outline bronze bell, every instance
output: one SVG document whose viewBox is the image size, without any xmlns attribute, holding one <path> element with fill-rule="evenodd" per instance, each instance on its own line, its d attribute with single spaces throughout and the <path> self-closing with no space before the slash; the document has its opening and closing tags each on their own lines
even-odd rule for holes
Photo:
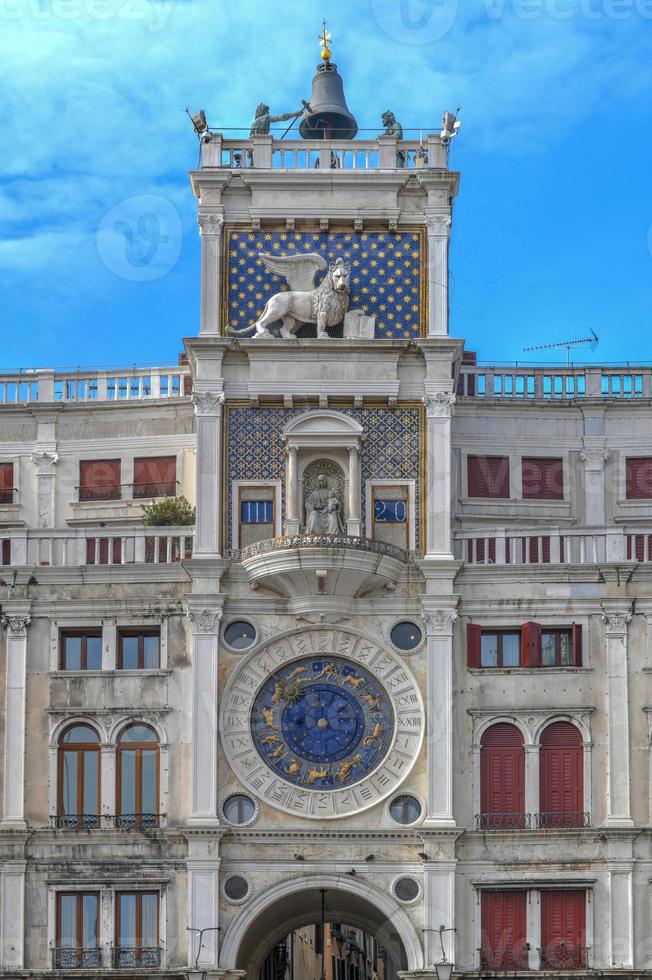
<svg viewBox="0 0 652 980">
<path fill-rule="evenodd" d="M 329 62 L 318 65 L 316 74 L 313 78 L 309 112 L 303 117 L 299 129 L 303 139 L 353 139 L 358 131 L 357 122 L 349 110 L 344 96 L 343 81 L 337 70 L 336 65 Z"/>
</svg>

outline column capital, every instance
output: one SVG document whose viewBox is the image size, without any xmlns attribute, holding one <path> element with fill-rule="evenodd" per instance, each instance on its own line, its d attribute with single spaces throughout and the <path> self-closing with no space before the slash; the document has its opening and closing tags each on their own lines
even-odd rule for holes
<svg viewBox="0 0 652 980">
<path fill-rule="evenodd" d="M 605 449 L 589 448 L 580 451 L 580 458 L 586 465 L 586 469 L 591 470 L 602 470 L 604 463 L 610 458 L 610 451 Z"/>
<path fill-rule="evenodd" d="M 433 395 L 426 395 L 421 399 L 426 409 L 427 418 L 436 418 L 447 419 L 452 416 L 452 411 L 456 401 L 456 395 L 452 393 L 438 392 Z"/>
<path fill-rule="evenodd" d="M 444 609 L 434 609 L 423 612 L 422 617 L 426 626 L 426 631 L 428 636 L 452 636 L 455 622 L 459 615 L 452 609 L 446 608 Z"/>
<path fill-rule="evenodd" d="M 214 211 L 204 211 L 200 210 L 198 214 L 198 223 L 200 230 L 200 235 L 204 236 L 208 235 L 212 236 L 216 236 L 220 235 L 224 222 L 223 213 Z"/>
<path fill-rule="evenodd" d="M 2 614 L 1 620 L 2 625 L 8 633 L 16 635 L 25 634 L 31 622 L 31 615 L 10 615 Z"/>
<path fill-rule="evenodd" d="M 213 609 L 203 606 L 199 606 L 194 608 L 190 608 L 187 613 L 187 617 L 191 625 L 193 634 L 214 634 L 218 632 L 220 624 L 223 614 L 222 610 Z"/>
<path fill-rule="evenodd" d="M 44 475 L 51 474 L 55 465 L 59 462 L 59 456 L 57 452 L 40 451 L 32 453 L 31 458 L 37 469 L 39 475 Z"/>
<path fill-rule="evenodd" d="M 426 214 L 426 226 L 429 235 L 436 236 L 449 237 L 452 223 L 452 218 L 450 213 L 436 213 L 434 214 Z"/>
<path fill-rule="evenodd" d="M 221 416 L 225 398 L 224 392 L 195 391 L 192 397 L 196 416 L 210 416 L 217 417 Z"/>
<path fill-rule="evenodd" d="M 602 611 L 602 620 L 606 627 L 607 636 L 619 636 L 625 639 L 628 629 L 628 625 L 632 617 L 632 608 L 631 603 L 624 607 L 612 608 L 603 604 L 601 607 Z"/>
</svg>

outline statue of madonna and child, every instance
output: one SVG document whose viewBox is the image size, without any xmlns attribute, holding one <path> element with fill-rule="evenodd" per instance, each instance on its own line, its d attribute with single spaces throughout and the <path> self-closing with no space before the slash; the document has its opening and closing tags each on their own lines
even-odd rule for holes
<svg viewBox="0 0 652 980">
<path fill-rule="evenodd" d="M 336 491 L 328 487 L 328 480 L 324 474 L 320 474 L 317 479 L 317 488 L 310 493 L 306 500 L 306 525 L 305 530 L 307 534 L 324 535 L 336 535 L 346 533 L 342 521 L 339 500 Z"/>
</svg>

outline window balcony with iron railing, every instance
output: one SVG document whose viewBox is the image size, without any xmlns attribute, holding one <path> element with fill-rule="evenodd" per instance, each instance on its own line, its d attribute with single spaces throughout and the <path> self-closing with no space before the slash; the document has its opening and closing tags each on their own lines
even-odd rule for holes
<svg viewBox="0 0 652 980">
<path fill-rule="evenodd" d="M 156 829 L 161 826 L 161 821 L 164 816 L 154 813 L 139 813 L 135 814 L 117 814 L 108 818 L 116 830 L 139 830 Z"/>
<path fill-rule="evenodd" d="M 78 947 L 56 947 L 52 949 L 53 970 L 66 970 L 99 969 L 102 965 L 102 951 L 101 947 L 90 947 L 86 948 Z"/>
<path fill-rule="evenodd" d="M 17 498 L 18 492 L 16 488 L 2 488 L 0 491 L 0 505 L 7 505 L 17 503 Z"/>
<path fill-rule="evenodd" d="M 160 967 L 161 963 L 161 947 L 140 947 L 132 946 L 130 947 L 114 947 L 113 952 L 113 967 L 116 969 L 155 969 Z"/>
<path fill-rule="evenodd" d="M 50 818 L 52 829 L 74 831 L 89 830 L 100 829 L 102 817 L 97 814 L 61 814 L 55 815 Z"/>
<path fill-rule="evenodd" d="M 166 814 L 148 813 L 139 813 L 137 814 L 72 814 L 54 815 L 50 817 L 50 825 L 52 829 L 73 832 L 106 829 L 112 829 L 126 831 L 142 831 L 161 828 L 165 823 Z"/>
<path fill-rule="evenodd" d="M 588 965 L 588 955 L 590 947 L 561 943 L 549 944 L 539 949 L 540 961 L 540 968 L 551 970 L 571 970 L 586 969 Z"/>
<path fill-rule="evenodd" d="M 495 949 L 488 947 L 480 947 L 480 968 L 484 971 L 493 971 L 510 972 L 529 969 L 529 943 L 522 946 Z"/>
<path fill-rule="evenodd" d="M 531 829 L 532 822 L 530 813 L 516 812 L 499 812 L 495 813 L 480 813 L 475 816 L 475 822 L 476 830 L 522 830 Z"/>
<path fill-rule="evenodd" d="M 584 811 L 558 811 L 556 812 L 542 812 L 534 814 L 534 824 L 536 829 L 550 829 L 579 828 L 590 827 L 591 823 L 589 813 Z"/>
</svg>

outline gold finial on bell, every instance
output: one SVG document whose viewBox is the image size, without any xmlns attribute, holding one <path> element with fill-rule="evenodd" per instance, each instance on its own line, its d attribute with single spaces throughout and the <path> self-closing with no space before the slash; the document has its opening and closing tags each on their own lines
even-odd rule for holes
<svg viewBox="0 0 652 980">
<path fill-rule="evenodd" d="M 323 31 L 319 38 L 320 44 L 322 45 L 321 56 L 325 63 L 329 63 L 331 58 L 331 52 L 329 46 L 332 39 L 331 33 L 327 31 L 325 18 L 323 21 Z"/>
</svg>

